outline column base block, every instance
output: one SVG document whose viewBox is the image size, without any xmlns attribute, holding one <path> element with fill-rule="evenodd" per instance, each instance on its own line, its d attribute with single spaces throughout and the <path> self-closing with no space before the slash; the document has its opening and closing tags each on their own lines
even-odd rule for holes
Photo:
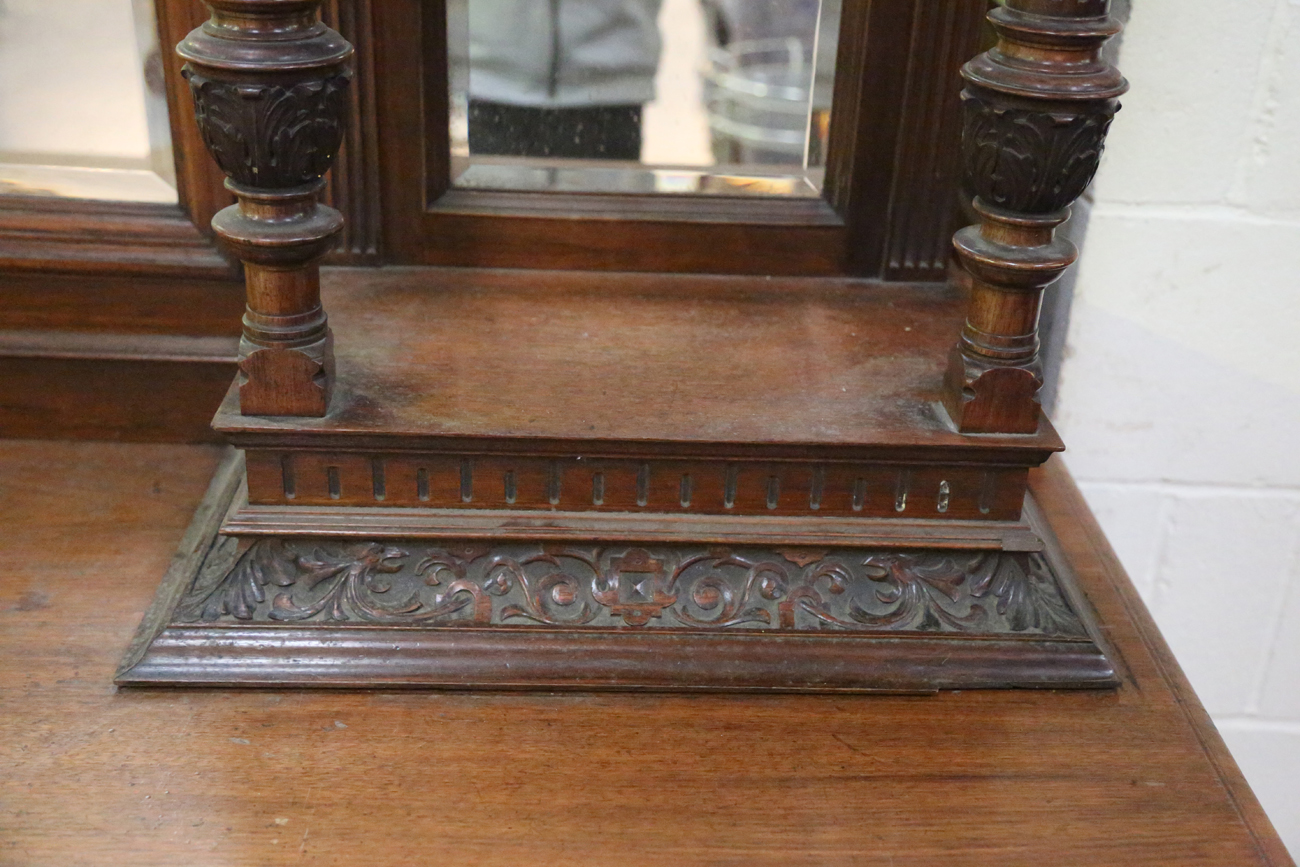
<svg viewBox="0 0 1300 867">
<path fill-rule="evenodd" d="M 1016 434 L 1035 434 L 1038 430 L 1042 414 L 1038 396 L 1043 381 L 1037 371 L 1028 367 L 999 367 L 983 365 L 965 355 L 958 344 L 951 350 L 945 382 L 943 404 L 957 430 L 963 433 Z"/>
</svg>

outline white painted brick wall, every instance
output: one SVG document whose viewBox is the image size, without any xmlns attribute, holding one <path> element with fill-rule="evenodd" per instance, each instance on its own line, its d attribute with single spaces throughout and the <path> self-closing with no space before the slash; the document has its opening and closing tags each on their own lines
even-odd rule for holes
<svg viewBox="0 0 1300 867">
<path fill-rule="evenodd" d="M 1300 853 L 1300 0 L 1134 0 L 1120 62 L 1133 87 L 1118 118 L 1098 181 L 1077 283 L 1055 417 L 1068 445 L 1067 462 L 1185 670 L 1290 850 Z"/>
</svg>

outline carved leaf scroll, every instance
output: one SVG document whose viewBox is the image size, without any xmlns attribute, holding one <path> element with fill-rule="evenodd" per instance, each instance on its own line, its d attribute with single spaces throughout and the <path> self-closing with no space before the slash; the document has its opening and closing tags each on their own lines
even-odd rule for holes
<svg viewBox="0 0 1300 867">
<path fill-rule="evenodd" d="M 1009 557 L 987 558 L 975 566 L 971 573 L 972 595 L 980 599 L 996 600 L 996 613 L 1005 617 L 1012 631 L 1019 632 L 1028 630 L 1082 637 L 1085 633 L 1081 622 L 1062 595 L 1042 555 L 1034 554 L 1024 558 Z"/>
<path fill-rule="evenodd" d="M 236 540 L 220 536 L 209 553 L 190 593 L 177 611 L 181 620 L 215 621 L 227 615 L 239 620 L 250 620 L 268 598 L 267 587 L 292 587 L 299 579 L 295 554 L 282 540 L 272 539 L 255 545 L 235 561 Z"/>
<path fill-rule="evenodd" d="M 858 550 L 821 551 L 793 558 L 780 551 L 758 548 L 665 547 L 661 548 L 548 546 L 521 543 L 445 545 L 413 543 L 400 548 L 382 543 L 264 539 L 256 542 L 237 559 L 229 548 L 210 555 L 216 565 L 206 566 L 179 610 L 182 621 L 274 621 L 487 626 L 517 623 L 562 628 L 819 631 L 1082 635 L 1085 631 L 1045 560 L 1034 554 Z"/>
</svg>

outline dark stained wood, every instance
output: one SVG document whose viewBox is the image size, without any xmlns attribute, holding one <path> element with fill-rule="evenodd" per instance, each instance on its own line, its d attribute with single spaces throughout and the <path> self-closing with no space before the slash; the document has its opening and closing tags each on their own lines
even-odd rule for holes
<svg viewBox="0 0 1300 867">
<path fill-rule="evenodd" d="M 839 218 L 821 202 L 775 203 L 776 217 L 756 220 L 752 216 L 774 206 L 754 199 L 683 202 L 672 196 L 559 196 L 449 190 L 445 13 L 443 3 L 402 0 L 375 5 L 376 77 L 383 179 L 384 241 L 386 260 L 396 263 L 512 267 L 583 268 L 622 270 L 740 271 L 746 273 L 836 273 L 845 248 Z M 586 217 L 575 219 L 575 199 L 582 201 Z M 424 87 L 411 86 L 418 75 Z"/>
<path fill-rule="evenodd" d="M 206 350 L 175 352 L 178 344 L 238 333 L 243 292 L 239 263 L 217 248 L 211 237 L 210 216 L 233 199 L 222 186 L 223 174 L 203 152 L 178 61 L 164 51 L 165 79 L 177 167 L 179 205 L 167 205 L 12 196 L 0 196 L 0 361 L 5 383 L 0 434 L 8 436 L 68 436 L 126 439 L 212 440 L 208 421 L 233 370 L 227 357 L 216 357 Z M 204 18 L 202 4 L 184 0 L 160 0 L 156 5 L 161 43 L 173 44 Z M 141 334 L 164 337 L 161 346 L 140 343 Z"/>
<path fill-rule="evenodd" d="M 237 341 L 244 298 L 242 280 L 174 276 L 153 276 L 126 274 L 96 274 L 89 278 L 85 273 L 34 271 L 5 273 L 0 280 L 0 330 L 63 331 L 68 333 L 153 334 L 177 337 L 229 337 Z"/>
<path fill-rule="evenodd" d="M 856 142 L 856 147 L 828 147 L 824 197 L 844 217 L 846 233 L 852 241 L 847 250 L 847 273 L 879 276 L 883 271 L 890 203 L 885 191 L 892 185 L 895 152 L 906 89 L 905 34 L 909 34 L 915 18 L 908 4 L 887 2 L 845 4 L 842 8 L 840 44 L 846 46 L 867 41 L 866 51 L 838 50 L 830 130 L 831 142 Z"/>
<path fill-rule="evenodd" d="M 1058 540 L 1062 555 L 1068 559 L 1102 622 L 1115 625 L 1107 634 L 1122 664 L 1126 666 L 1133 687 L 1152 686 L 1151 708 L 1177 709 L 1169 718 L 1169 726 L 1189 729 L 1193 739 L 1185 749 L 1203 754 L 1234 810 L 1236 819 L 1248 830 L 1255 852 L 1251 854 L 1261 863 L 1295 865 L 1235 763 L 1209 715 L 1204 709 L 1137 591 L 1060 459 L 1033 474 L 1030 486 Z M 1241 862 L 1251 863 L 1244 855 Z"/>
<path fill-rule="evenodd" d="M 541 247 L 553 250 L 553 262 L 583 267 L 654 267 L 666 255 L 688 271 L 745 270 L 763 273 L 830 273 L 845 270 L 880 272 L 889 213 L 903 215 L 917 190 L 895 178 L 894 160 L 902 158 L 899 177 L 930 176 L 921 164 L 952 165 L 941 130 L 937 152 L 917 119 L 932 117 L 926 106 L 950 92 L 902 60 L 908 50 L 948 46 L 954 54 L 965 30 L 948 37 L 938 25 L 959 21 L 962 27 L 977 19 L 970 0 L 947 2 L 937 17 L 925 17 L 901 0 L 879 0 L 849 5 L 837 95 L 829 202 L 743 202 L 657 197 L 630 205 L 599 197 L 514 197 L 485 191 L 468 200 L 456 190 L 440 197 L 435 210 L 461 228 L 438 233 L 432 242 L 446 247 L 447 260 L 476 264 L 493 260 L 534 267 Z M 235 333 L 237 264 L 216 250 L 210 239 L 210 218 L 232 200 L 220 170 L 205 153 L 179 59 L 164 51 L 181 202 L 178 207 L 7 198 L 0 206 L 1 328 L 202 335 Z M 354 121 L 327 198 L 346 212 L 343 260 L 374 261 L 379 210 L 398 251 L 426 243 L 409 209 L 426 207 L 412 179 L 426 176 L 421 142 L 409 130 L 422 124 L 445 140 L 445 123 L 410 84 L 426 58 L 414 22 L 421 4 L 397 1 L 372 10 L 370 4 L 327 4 L 328 16 L 355 37 L 359 47 L 356 86 L 348 92 Z M 172 45 L 208 17 L 202 4 L 188 0 L 165 0 L 157 5 L 161 41 Z M 587 213 L 592 229 L 569 243 L 551 229 L 575 223 L 573 213 Z M 491 252 L 497 241 L 481 233 L 513 225 L 504 252 Z M 376 117 L 377 99 L 390 98 L 382 139 Z M 178 401 L 189 401 L 185 378 L 169 378 Z M 715 237 L 699 231 L 700 225 L 720 227 Z M 919 108 L 904 115 L 902 106 L 915 98 Z M 441 16 L 425 10 L 424 21 L 435 25 Z M 95 272 L 94 283 L 70 275 Z M 940 126 L 956 121 L 941 111 Z M 911 154 L 925 157 L 910 169 Z M 933 199 L 929 187 L 917 201 Z M 39 379 L 55 387 L 52 374 Z M 386 199 L 380 202 L 380 172 Z"/>
<path fill-rule="evenodd" d="M 218 438 L 210 426 L 211 417 L 235 373 L 237 341 L 235 337 L 96 332 L 52 331 L 0 331 L 0 437 L 49 436 L 114 440 L 211 442 Z"/>
<path fill-rule="evenodd" d="M 339 247 L 326 257 L 329 262 L 352 264 L 375 263 L 379 253 L 379 210 L 377 132 L 374 109 L 373 41 L 369 0 L 341 3 L 337 0 L 325 0 L 322 18 L 357 46 L 356 83 L 348 93 L 352 118 L 340 156 L 321 199 L 344 213 L 346 220 Z M 199 0 L 159 0 L 155 3 L 163 61 L 180 198 L 185 215 L 200 232 L 211 237 L 211 221 L 217 212 L 234 202 L 234 195 L 224 187 L 225 175 L 207 154 L 195 117 L 194 105 L 181 72 L 184 60 L 170 50 L 211 15 Z"/>
<path fill-rule="evenodd" d="M 950 355 L 944 403 L 960 431 L 971 433 L 1033 433 L 1042 414 L 1037 395 L 1044 382 L 1037 331 L 1043 292 L 1078 256 L 1072 242 L 1055 236 L 1055 228 L 1069 217 L 1069 206 L 1084 192 L 1097 170 L 1107 132 L 1128 83 L 1101 54 L 1106 41 L 1120 31 L 1120 23 L 1108 16 L 1109 0 L 1069 3 L 1058 0 L 1011 0 L 988 15 L 1000 39 L 996 46 L 965 65 L 963 160 L 981 224 L 963 229 L 953 238 L 960 262 L 971 276 L 971 303 L 959 342 Z"/>
<path fill-rule="evenodd" d="M 949 2 L 915 3 L 911 46 L 907 60 L 907 83 L 893 185 L 884 275 L 887 280 L 943 281 L 951 258 L 951 236 L 957 215 L 962 166 L 956 156 L 961 134 L 961 109 L 957 83 L 961 65 L 979 50 L 986 0 L 953 0 Z"/>
<path fill-rule="evenodd" d="M 390 526 L 453 525 L 499 535 L 513 525 L 572 538 L 634 538 L 638 532 L 660 539 L 707 530 L 709 540 L 808 533 L 824 539 L 820 522 L 844 518 L 871 535 L 870 520 L 911 522 L 918 546 L 936 538 L 916 521 L 985 523 L 975 534 L 985 539 L 1019 527 L 1028 470 L 1062 446 L 1050 426 L 1033 436 L 971 438 L 955 432 L 937 407 L 945 344 L 961 314 L 961 294 L 933 286 L 903 286 L 864 281 L 522 271 L 394 269 L 329 271 L 326 292 L 344 348 L 337 357 L 338 392 L 330 415 L 315 420 L 246 416 L 233 388 L 213 424 L 248 455 L 249 514 L 236 518 L 270 527 L 317 522 L 322 533 L 378 531 Z M 364 506 L 371 514 L 334 512 Z"/>
<path fill-rule="evenodd" d="M 0 399 L 0 436 L 67 436 L 139 440 L 211 441 L 210 420 L 232 378 L 243 291 L 237 266 L 217 251 L 174 206 L 0 198 L 0 370 L 5 384 Z"/>
<path fill-rule="evenodd" d="M 982 0 L 943 0 L 939 14 L 921 14 L 910 0 L 848 0 L 844 2 L 825 199 L 796 202 L 774 199 L 648 195 L 561 195 L 459 190 L 449 188 L 445 4 L 402 1 L 375 5 L 373 17 L 383 173 L 385 241 L 389 261 L 406 264 L 766 274 L 860 274 L 878 276 L 885 272 L 887 244 L 902 263 L 888 272 L 894 277 L 941 279 L 950 251 L 936 240 L 949 232 L 957 189 L 955 171 L 959 117 L 948 72 L 973 52 L 983 10 Z M 410 86 L 417 73 L 424 87 Z"/>
<path fill-rule="evenodd" d="M 796 692 L 931 691 L 941 688 L 1103 688 L 1118 685 L 1096 627 L 1061 562 L 1051 563 L 1033 529 L 1037 550 L 974 550 L 951 538 L 952 547 L 936 551 L 937 534 L 918 526 L 903 547 L 862 547 L 871 529 L 815 549 L 818 527 L 789 527 L 766 545 L 720 544 L 681 524 L 660 544 L 611 541 L 604 527 L 596 539 L 439 538 L 454 522 L 432 513 L 420 539 L 401 534 L 335 538 L 318 535 L 236 539 L 223 518 L 241 498 L 242 461 L 234 452 L 223 462 L 115 679 L 125 685 L 373 686 Z"/>
<path fill-rule="evenodd" d="M 289 860 L 494 863 L 1017 863 L 1114 864 L 1291 863 L 1062 471 L 1037 476 L 1036 489 L 1058 541 L 1046 539 L 1077 577 L 1111 642 L 1122 686 L 1105 693 L 949 693 L 928 698 L 401 695 L 380 691 L 323 695 L 111 693 L 107 681 L 214 463 L 213 452 L 172 448 L 0 443 L 0 544 L 8 570 L 0 588 L 0 668 L 4 820 L 3 860 L 21 863 L 272 863 Z M 402 436 L 413 450 L 476 438 L 486 453 L 527 442 L 535 454 L 590 440 L 583 423 L 625 438 L 599 447 L 686 445 L 708 458 L 822 448 L 827 455 L 1031 465 L 1060 445 L 1047 424 L 1028 437 L 961 437 L 934 410 L 943 350 L 961 309 L 952 291 L 908 288 L 891 301 L 870 283 L 720 282 L 701 295 L 702 279 L 436 273 L 393 275 L 383 306 L 362 293 L 354 320 L 376 336 L 354 347 L 359 375 L 339 417 L 311 423 L 224 418 L 238 436 L 265 446 L 372 449 Z M 443 201 L 429 212 L 427 164 L 418 132 L 446 128 L 413 86 L 425 57 L 417 0 L 392 0 L 372 8 L 381 34 L 395 23 L 404 41 L 375 43 L 380 74 L 381 105 L 387 239 L 406 261 L 437 261 L 441 242 L 469 265 L 492 262 L 504 237 L 512 264 L 612 268 L 883 273 L 890 239 L 930 236 L 889 222 L 917 192 L 895 159 L 936 126 L 915 120 L 940 103 L 905 103 L 914 78 L 899 46 L 943 46 L 915 30 L 931 11 L 902 0 L 852 4 L 844 19 L 862 76 L 849 114 L 837 107 L 835 140 L 868 144 L 851 154 L 832 144 L 834 213 L 776 206 L 753 229 L 740 206 L 692 223 L 668 206 L 636 228 L 628 201 L 575 220 L 573 200 L 528 203 Z M 38 395 L 22 364 L 64 365 L 94 417 L 125 425 L 138 398 L 168 401 L 191 380 L 168 381 L 159 364 L 204 364 L 196 342 L 143 341 L 122 329 L 90 340 L 7 334 L 6 381 Z M 151 252 L 56 224 L 45 260 L 17 227 L 0 239 L 20 269 L 105 272 L 127 281 L 137 267 L 159 279 L 222 278 L 201 234 L 156 211 L 170 237 Z M 224 195 L 197 161 L 195 126 L 179 133 L 183 207 L 202 228 Z M 473 351 L 451 356 L 433 340 L 444 320 L 418 314 L 395 336 L 390 300 L 459 320 Z M 1015 337 L 1001 321 L 1027 322 L 1024 305 L 984 293 L 972 309 L 982 332 Z M 255 294 L 311 296 L 312 283 L 252 274 Z M 574 411 L 572 397 L 594 397 L 583 364 L 617 387 Z M 1014 222 L 991 220 L 994 240 L 1032 248 Z M 1010 0 L 1011 12 L 1059 13 L 1065 0 Z M 166 11 L 165 34 L 199 6 L 168 1 Z M 537 318 L 537 298 L 568 299 L 557 320 Z M 617 333 L 579 328 L 598 313 L 621 324 Z M 140 366 L 124 384 L 102 361 Z M 881 340 L 847 327 L 865 312 Z M 1076 12 L 1104 15 L 1102 0 L 1079 0 Z M 201 313 L 195 335 L 215 334 L 211 313 Z M 542 230 L 563 223 L 580 227 L 569 237 Z M 542 382 L 503 407 L 502 394 Z M 993 400 L 992 418 L 1015 414 Z M 396 343 L 415 348 L 398 364 Z"/>
<path fill-rule="evenodd" d="M 496 440 L 530 441 L 537 450 L 554 441 L 580 441 L 593 450 L 612 442 L 683 443 L 708 455 L 711 445 L 797 457 L 811 445 L 860 457 L 977 460 L 1006 465 L 1042 460 L 1062 445 L 1049 425 L 1033 436 L 971 437 L 956 433 L 938 409 L 945 351 L 964 309 L 960 292 L 940 286 L 904 286 L 857 280 L 755 280 L 743 277 L 520 271 L 515 270 L 329 269 L 322 289 L 339 336 L 338 397 L 331 415 L 320 419 L 241 418 L 228 403 L 216 425 L 239 445 L 292 444 L 320 448 L 401 443 L 401 448 L 421 448 L 421 439 L 466 438 L 490 449 Z"/>
<path fill-rule="evenodd" d="M 866 545 L 899 548 L 1041 551 L 1043 541 L 1021 521 L 939 521 L 931 519 L 895 519 L 685 515 L 586 512 L 400 508 L 329 506 L 250 506 L 242 507 L 225 519 L 222 531 L 246 537 L 327 535 L 334 539 L 401 538 L 428 539 L 523 539 L 556 541 L 587 537 L 616 541 L 671 542 L 682 539 L 715 544 L 789 544 L 792 539 L 805 546 Z"/>
<path fill-rule="evenodd" d="M 375 51 L 371 0 L 324 0 L 321 20 L 341 33 L 355 48 L 353 83 L 348 92 L 350 118 L 336 163 L 328 176 L 321 200 L 343 213 L 344 224 L 338 247 L 327 256 L 325 261 L 332 264 L 377 264 L 380 258 L 381 218 L 379 179 L 378 129 L 375 98 Z"/>
<path fill-rule="evenodd" d="M 328 409 L 333 383 L 333 344 L 319 296 L 318 262 L 337 241 L 344 224 L 340 212 L 317 201 L 327 173 L 344 139 L 353 47 L 319 20 L 319 0 L 298 0 L 268 4 L 252 0 L 211 0 L 212 19 L 190 33 L 176 49 L 186 62 L 182 72 L 190 86 L 201 136 L 239 201 L 214 215 L 212 228 L 245 264 L 247 300 L 240 351 L 240 399 L 242 411 L 251 415 L 322 416 Z"/>
<path fill-rule="evenodd" d="M 170 625 L 155 638 L 142 662 L 118 675 L 122 686 L 197 686 L 343 688 L 480 688 L 498 690 L 543 690 L 810 693 L 927 693 L 934 689 L 1025 688 L 1106 688 L 1113 685 L 1113 670 L 1090 643 L 1075 641 L 1039 641 L 981 636 L 969 641 L 926 637 L 834 639 L 806 636 L 769 640 L 760 635 L 675 634 L 675 630 L 654 629 L 630 635 L 574 629 L 523 636 L 523 629 L 415 628 L 260 626 L 236 624 L 215 628 Z"/>
<path fill-rule="evenodd" d="M 484 453 L 456 449 L 378 453 L 373 450 L 286 452 L 265 446 L 249 450 L 249 498 L 256 505 L 367 506 L 605 512 L 651 511 L 674 514 L 720 514 L 819 517 L 874 517 L 957 520 L 1018 520 L 1025 488 L 1025 467 L 932 462 L 923 464 L 826 460 L 813 448 L 796 458 L 764 461 L 756 448 L 751 458 L 681 458 L 646 449 L 642 455 L 608 456 L 601 446 L 589 442 L 572 445 L 568 454 L 540 455 L 528 447 Z"/>
<path fill-rule="evenodd" d="M 156 0 L 155 5 L 169 116 L 179 198 L 181 207 L 193 226 L 206 236 L 212 236 L 211 221 L 216 213 L 233 202 L 235 197 L 224 187 L 225 175 L 207 155 L 196 120 L 194 105 L 181 72 L 184 61 L 171 49 L 195 28 L 200 26 L 211 16 L 207 7 L 197 0 Z"/>
<path fill-rule="evenodd" d="M 81 201 L 49 197 L 4 196 L 0 197 L 0 271 L 57 271 L 113 275 L 122 274 L 231 281 L 238 278 L 238 264 L 220 253 L 176 206 L 147 203 Z"/>
<path fill-rule="evenodd" d="M 1035 493 L 1123 662 L 1123 685 L 1114 692 L 958 692 L 927 697 L 572 695 L 358 692 L 114 691 L 108 681 L 213 471 L 217 452 L 198 448 L 0 442 L 0 540 L 8 570 L 0 588 L 0 703 L 4 861 L 29 865 L 298 863 L 355 864 L 358 851 L 376 864 L 645 864 L 961 864 L 1180 865 L 1292 864 L 1078 496 L 1058 467 L 1035 479 Z M 662 806 L 691 804 L 688 821 Z"/>
</svg>

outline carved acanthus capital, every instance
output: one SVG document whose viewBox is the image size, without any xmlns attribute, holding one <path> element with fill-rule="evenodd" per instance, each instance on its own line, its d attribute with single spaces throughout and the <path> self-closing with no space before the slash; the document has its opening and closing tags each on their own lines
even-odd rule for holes
<svg viewBox="0 0 1300 867">
<path fill-rule="evenodd" d="M 177 46 L 195 103 L 198 123 L 210 152 L 227 175 L 239 186 L 267 190 L 294 188 L 318 182 L 330 167 L 342 142 L 348 105 L 344 96 L 353 75 L 348 65 L 354 52 L 348 41 L 316 19 L 320 0 L 209 0 L 212 17 Z"/>
<path fill-rule="evenodd" d="M 964 115 L 963 154 L 964 168 L 973 190 L 984 202 L 1010 212 L 1038 215 L 1064 211 L 1086 190 L 1097 170 L 1107 132 L 1119 104 L 1114 100 L 1047 107 L 972 86 L 962 92 Z"/>
<path fill-rule="evenodd" d="M 330 168 L 343 139 L 348 104 L 345 95 L 352 74 L 346 69 L 322 78 L 310 78 L 286 85 L 260 85 L 213 79 L 187 64 L 183 74 L 189 83 L 196 107 L 196 118 L 207 148 L 224 172 L 236 183 L 248 188 L 279 189 L 301 186 L 320 180 Z"/>
</svg>

